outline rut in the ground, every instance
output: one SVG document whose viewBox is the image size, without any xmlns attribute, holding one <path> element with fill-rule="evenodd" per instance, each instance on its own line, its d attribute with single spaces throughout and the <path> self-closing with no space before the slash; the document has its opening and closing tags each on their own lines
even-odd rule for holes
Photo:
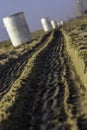
<svg viewBox="0 0 87 130">
<path fill-rule="evenodd" d="M 24 108 L 20 115 L 21 118 L 17 119 L 16 115 L 12 114 L 12 116 L 8 122 L 7 120 L 7 126 L 5 121 L 5 124 L 7 128 L 6 130 L 8 130 L 10 125 L 9 124 L 13 125 L 13 129 L 12 130 L 59 130 L 87 130 L 87 119 L 84 119 L 82 115 L 80 114 L 82 111 L 81 99 L 78 84 L 81 84 L 75 80 L 75 76 L 73 74 L 68 57 L 65 49 L 64 42 L 61 32 L 60 34 L 56 32 L 55 33 L 54 42 L 44 51 L 42 53 L 38 58 L 36 62 L 36 64 L 31 76 L 29 79 L 25 79 L 24 83 L 24 87 L 27 87 L 27 96 L 26 94 L 23 102 Z"/>
<path fill-rule="evenodd" d="M 20 75 L 21 74 L 24 67 L 29 59 L 37 49 L 39 49 L 46 41 L 49 37 L 50 35 L 50 33 L 44 35 L 43 36 L 40 42 L 35 46 L 31 49 L 29 50 L 30 49 L 26 50 L 25 48 L 22 55 L 18 55 L 18 57 L 16 58 L 9 58 L 8 63 L 7 61 L 4 65 L 0 65 L 0 101 L 2 97 L 6 92 L 8 92 L 11 86 L 14 82 Z M 15 53 L 14 55 L 16 55 Z"/>
</svg>

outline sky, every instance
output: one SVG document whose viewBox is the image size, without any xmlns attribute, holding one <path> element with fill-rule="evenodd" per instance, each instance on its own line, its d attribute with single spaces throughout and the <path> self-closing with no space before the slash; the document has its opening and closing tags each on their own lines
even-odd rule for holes
<svg viewBox="0 0 87 130">
<path fill-rule="evenodd" d="M 58 21 L 62 20 L 66 20 L 70 17 L 73 17 L 74 16 L 74 12 L 75 0 L 0 0 L 0 41 L 2 41 L 8 39 L 9 39 L 9 38 L 3 24 L 2 20 L 3 18 L 19 12 L 23 11 L 27 22 L 30 30 L 32 32 L 37 30 L 42 29 L 42 25 L 41 24 L 40 19 L 44 17 L 48 17 L 48 16 L 52 19 Z"/>
</svg>

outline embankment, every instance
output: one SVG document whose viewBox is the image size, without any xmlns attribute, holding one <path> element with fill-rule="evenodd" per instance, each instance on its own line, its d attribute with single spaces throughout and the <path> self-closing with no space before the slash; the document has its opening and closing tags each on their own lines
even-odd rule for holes
<svg viewBox="0 0 87 130">
<path fill-rule="evenodd" d="M 71 60 L 75 68 L 76 72 L 78 75 L 81 81 L 85 88 L 86 90 L 87 86 L 87 71 L 84 70 L 86 70 L 86 66 L 83 59 L 79 56 L 78 51 L 74 46 L 75 45 L 71 44 L 71 37 L 70 39 L 69 34 L 68 36 L 64 30 L 62 30 L 62 31 L 64 38 L 66 46 L 66 49 L 70 58 L 71 58 Z"/>
</svg>

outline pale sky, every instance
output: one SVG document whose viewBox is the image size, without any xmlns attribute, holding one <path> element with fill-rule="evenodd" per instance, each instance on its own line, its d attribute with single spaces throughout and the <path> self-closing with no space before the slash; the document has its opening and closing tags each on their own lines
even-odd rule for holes
<svg viewBox="0 0 87 130">
<path fill-rule="evenodd" d="M 31 32 L 37 30 L 42 29 L 41 22 L 40 24 L 40 19 L 44 17 L 50 16 L 50 18 L 57 21 L 64 20 L 68 19 L 68 17 L 73 17 L 74 15 L 74 10 L 75 0 L 1 0 L 0 5 L 0 41 L 7 39 L 8 39 L 8 36 L 6 31 L 3 25 L 2 18 L 7 17 L 5 16 L 9 16 L 18 12 L 23 11 L 25 15 L 25 17 L 29 26 L 29 28 Z"/>
</svg>

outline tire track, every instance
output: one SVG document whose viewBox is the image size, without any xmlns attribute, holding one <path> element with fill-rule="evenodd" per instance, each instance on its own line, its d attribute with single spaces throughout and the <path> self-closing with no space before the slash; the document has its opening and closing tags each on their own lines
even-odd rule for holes
<svg viewBox="0 0 87 130">
<path fill-rule="evenodd" d="M 87 128 L 87 118 L 84 119 L 83 111 L 83 107 L 81 101 L 82 96 L 81 98 L 80 90 L 81 84 L 79 80 L 77 82 L 76 77 L 76 75 L 72 68 L 71 64 L 67 55 L 66 48 L 65 50 L 64 40 L 62 35 L 60 31 L 55 31 L 54 34 L 52 43 L 45 49 L 37 59 L 35 63 L 35 67 L 33 68 L 31 76 L 24 80 L 23 82 L 23 86 L 27 89 L 25 94 L 23 98 L 22 111 L 20 108 L 19 111 L 20 116 L 14 114 L 14 110 L 13 108 L 13 113 L 10 117 L 7 122 L 3 123 L 3 127 L 4 125 L 6 126 L 6 130 L 9 130 L 10 126 L 10 123 L 13 127 L 11 128 L 14 130 L 42 130 L 86 130 Z M 17 112 L 17 108 L 15 107 L 15 108 Z"/>
<path fill-rule="evenodd" d="M 73 76 L 72 67 L 71 69 L 70 64 L 68 60 L 68 57 L 65 50 L 63 38 L 57 38 L 56 36 L 57 40 L 54 40 L 54 44 L 53 48 L 50 48 L 49 52 L 47 55 L 47 59 L 45 59 L 45 63 L 43 63 L 45 68 L 43 74 L 43 76 L 41 77 L 41 84 L 39 83 L 38 82 L 40 82 L 40 79 L 36 84 L 39 86 L 38 92 L 40 89 L 40 93 L 35 95 L 34 104 L 36 104 L 36 107 L 34 106 L 35 107 L 31 106 L 34 108 L 31 113 L 31 120 L 30 125 L 32 126 L 28 128 L 31 130 L 35 130 L 35 128 L 42 130 L 57 130 L 55 129 L 64 130 L 77 130 L 81 129 L 81 126 L 79 124 L 83 124 L 80 122 L 78 123 L 79 118 L 82 118 L 82 115 L 79 114 L 83 111 L 81 103 L 81 97 L 79 87 L 77 81 L 75 80 L 75 76 Z M 82 127 L 83 128 L 87 128 L 87 127 L 86 120 Z M 43 81 L 44 78 L 46 78 L 45 84 L 43 87 L 44 82 Z M 40 95 L 41 91 L 42 91 L 42 95 Z M 41 72 L 40 77 L 42 74 Z M 41 62 L 41 61 L 42 60 L 38 61 Z M 84 125 L 85 123 L 85 127 Z"/>
<path fill-rule="evenodd" d="M 33 55 L 35 51 L 41 47 L 46 41 L 49 37 L 50 35 L 50 33 L 46 34 L 45 34 L 40 41 L 36 46 L 31 49 L 33 50 L 24 50 L 23 54 L 22 55 L 18 55 L 18 57 L 16 58 L 9 58 L 9 61 L 2 66 L 0 66 L 0 97 L 1 99 L 3 95 L 8 91 L 9 91 L 10 88 L 13 83 L 20 75 L 21 74 L 24 67 L 27 62 L 32 55 Z"/>
</svg>

